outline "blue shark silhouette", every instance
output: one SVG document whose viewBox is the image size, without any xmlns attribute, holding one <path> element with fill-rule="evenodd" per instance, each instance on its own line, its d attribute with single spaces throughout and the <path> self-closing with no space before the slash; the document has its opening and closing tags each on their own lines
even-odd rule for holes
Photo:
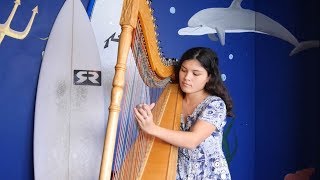
<svg viewBox="0 0 320 180">
<path fill-rule="evenodd" d="M 290 56 L 306 49 L 313 48 L 319 48 L 319 40 L 315 40 L 299 42 L 289 31 L 280 24 L 265 15 L 264 14 L 247 9 L 242 9 L 241 4 L 242 0 L 234 0 L 228 8 L 212 8 L 204 9 L 196 13 L 189 19 L 188 23 L 188 27 L 183 28 L 178 31 L 178 35 L 201 35 L 208 34 L 209 38 L 214 41 L 219 39 L 214 35 L 217 34 L 219 38 L 222 45 L 226 44 L 225 43 L 225 33 L 233 33 L 252 32 L 264 34 L 276 37 L 288 42 L 296 47 L 291 51 Z"/>
</svg>

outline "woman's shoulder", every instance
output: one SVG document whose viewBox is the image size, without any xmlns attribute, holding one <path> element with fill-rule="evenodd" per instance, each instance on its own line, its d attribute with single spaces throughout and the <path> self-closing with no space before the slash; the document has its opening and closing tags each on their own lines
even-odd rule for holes
<svg viewBox="0 0 320 180">
<path fill-rule="evenodd" d="M 224 101 L 221 97 L 213 95 L 209 95 L 206 99 L 205 101 L 206 101 L 205 103 L 207 108 L 214 108 L 225 109 L 226 107 L 226 105 Z"/>
<path fill-rule="evenodd" d="M 223 99 L 221 97 L 213 95 L 208 95 L 205 101 L 207 101 L 209 103 L 215 102 L 219 102 L 224 103 Z"/>
</svg>

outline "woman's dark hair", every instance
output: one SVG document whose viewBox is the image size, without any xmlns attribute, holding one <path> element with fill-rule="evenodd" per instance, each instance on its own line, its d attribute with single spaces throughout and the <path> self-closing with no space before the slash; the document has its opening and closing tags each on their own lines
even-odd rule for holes
<svg viewBox="0 0 320 180">
<path fill-rule="evenodd" d="M 198 60 L 202 66 L 207 71 L 208 75 L 211 75 L 209 80 L 206 84 L 204 88 L 205 91 L 210 94 L 213 95 L 220 97 L 225 102 L 227 111 L 227 116 L 231 117 L 235 117 L 232 111 L 233 105 L 232 100 L 221 78 L 221 75 L 219 71 L 218 64 L 218 59 L 217 55 L 214 51 L 209 48 L 201 47 L 195 47 L 188 50 L 183 54 L 175 68 L 175 73 L 176 81 L 179 81 L 179 72 L 182 64 L 185 60 L 189 60 L 194 59 Z"/>
</svg>

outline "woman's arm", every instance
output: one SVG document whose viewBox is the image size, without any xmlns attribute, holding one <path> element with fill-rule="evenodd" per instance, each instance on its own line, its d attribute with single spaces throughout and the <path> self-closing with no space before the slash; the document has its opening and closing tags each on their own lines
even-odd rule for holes
<svg viewBox="0 0 320 180">
<path fill-rule="evenodd" d="M 166 142 L 175 146 L 182 147 L 190 149 L 194 149 L 203 141 L 213 133 L 216 129 L 216 127 L 208 122 L 207 121 L 199 120 L 192 126 L 189 132 L 181 131 L 176 131 L 160 127 L 154 124 L 153 120 L 153 116 L 151 110 L 154 106 L 154 104 L 148 105 L 144 104 L 144 105 L 134 108 L 135 116 L 138 123 L 140 127 L 143 131 L 160 139 Z"/>
</svg>

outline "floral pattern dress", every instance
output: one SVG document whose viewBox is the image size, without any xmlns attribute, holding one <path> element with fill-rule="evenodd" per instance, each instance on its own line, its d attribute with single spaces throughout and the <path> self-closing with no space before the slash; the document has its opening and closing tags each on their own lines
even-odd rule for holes
<svg viewBox="0 0 320 180">
<path fill-rule="evenodd" d="M 189 131 L 191 126 L 198 120 L 203 120 L 208 122 L 214 125 L 217 129 L 212 134 L 194 149 L 179 148 L 178 155 L 178 162 L 176 179 L 179 180 L 231 180 L 231 176 L 229 171 L 227 162 L 222 149 L 222 145 L 223 129 L 226 123 L 226 106 L 224 102 L 220 97 L 214 96 L 209 96 L 199 104 L 191 115 L 187 117 L 186 123 L 184 123 L 184 119 L 185 118 L 181 117 L 181 124 L 180 128 L 184 131 Z"/>
</svg>

